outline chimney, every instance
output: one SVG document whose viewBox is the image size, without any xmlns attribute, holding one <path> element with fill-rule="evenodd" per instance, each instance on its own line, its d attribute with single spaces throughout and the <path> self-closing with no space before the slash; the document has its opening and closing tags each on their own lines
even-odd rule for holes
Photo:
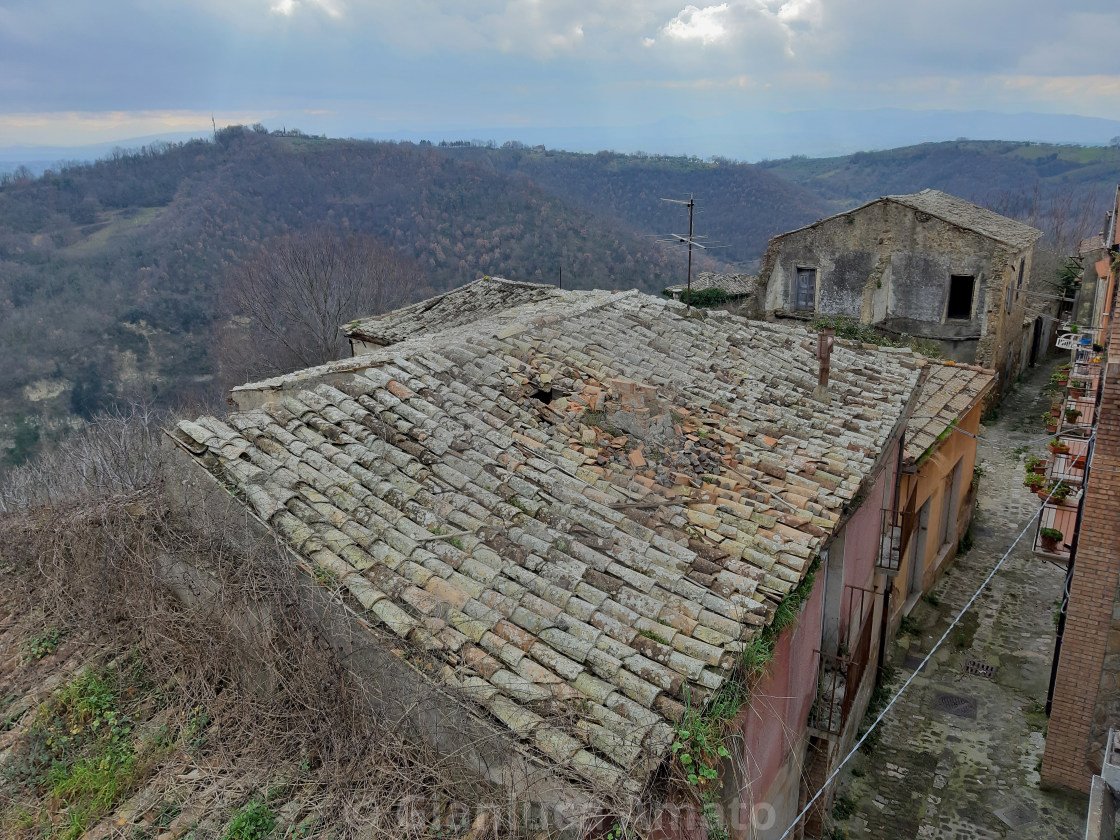
<svg viewBox="0 0 1120 840">
<path fill-rule="evenodd" d="M 822 328 L 818 334 L 816 356 L 819 362 L 818 379 L 818 384 L 813 397 L 826 403 L 830 402 L 828 388 L 831 354 L 834 342 L 835 332 L 834 328 Z"/>
</svg>

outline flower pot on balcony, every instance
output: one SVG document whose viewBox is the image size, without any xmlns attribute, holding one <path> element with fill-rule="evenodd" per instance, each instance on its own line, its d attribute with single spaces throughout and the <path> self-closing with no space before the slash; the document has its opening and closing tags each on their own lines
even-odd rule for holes
<svg viewBox="0 0 1120 840">
<path fill-rule="evenodd" d="M 1058 551 L 1059 542 L 1062 538 L 1061 532 L 1057 532 L 1057 537 L 1054 533 L 1054 529 L 1043 529 L 1040 533 L 1040 541 L 1042 549 L 1048 552 L 1054 553 Z"/>
<path fill-rule="evenodd" d="M 1049 443 L 1048 446 L 1049 451 L 1053 454 L 1066 454 L 1070 451 L 1068 445 L 1059 440 L 1054 440 Z"/>
<path fill-rule="evenodd" d="M 1083 469 L 1086 465 L 1086 455 L 1078 455 L 1073 457 L 1071 461 L 1071 467 L 1074 469 Z"/>
<path fill-rule="evenodd" d="M 1055 422 L 1048 422 L 1046 426 L 1046 430 L 1048 434 L 1053 434 L 1057 432 L 1058 426 L 1055 417 Z"/>
</svg>

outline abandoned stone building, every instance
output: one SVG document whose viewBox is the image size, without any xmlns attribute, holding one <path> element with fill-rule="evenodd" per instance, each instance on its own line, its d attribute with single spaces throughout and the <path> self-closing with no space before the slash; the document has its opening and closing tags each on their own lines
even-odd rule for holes
<svg viewBox="0 0 1120 840">
<path fill-rule="evenodd" d="M 713 773 L 699 782 L 733 837 L 779 838 L 851 744 L 873 687 L 884 613 L 883 512 L 897 503 L 909 418 L 923 418 L 908 445 L 927 451 L 954 410 L 967 410 L 983 385 L 970 370 L 952 406 L 922 385 L 932 367 L 948 383 L 955 371 L 901 348 L 875 348 L 838 340 L 829 355 L 827 388 L 819 390 L 818 337 L 800 324 L 752 322 L 721 312 L 690 314 L 682 303 L 633 292 L 576 292 L 487 278 L 440 297 L 346 327 L 358 356 L 233 390 L 234 414 L 179 423 L 171 434 L 194 482 L 282 538 L 307 576 L 338 601 L 357 628 L 353 659 L 383 691 L 380 712 L 559 826 L 575 830 L 587 819 L 644 808 L 663 837 L 702 838 L 708 815 L 669 780 L 680 774 L 682 748 Z M 723 754 L 689 739 L 706 720 L 726 735 Z M 747 667 L 762 640 L 770 659 L 759 671 Z M 807 817 L 818 829 L 827 797 Z"/>
<path fill-rule="evenodd" d="M 1033 251 L 1041 231 L 942 192 L 928 189 L 915 194 L 886 196 L 805 227 L 771 238 L 759 276 L 759 314 L 766 317 L 809 318 L 841 315 L 896 335 L 919 337 L 936 342 L 945 358 L 997 370 L 1002 387 L 1013 380 L 1041 347 L 1044 324 L 1031 308 L 1027 291 Z"/>
</svg>

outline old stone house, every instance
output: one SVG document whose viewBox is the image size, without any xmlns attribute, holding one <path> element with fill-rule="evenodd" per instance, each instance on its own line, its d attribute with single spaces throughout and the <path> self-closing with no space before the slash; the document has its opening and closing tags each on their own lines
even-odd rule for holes
<svg viewBox="0 0 1120 840">
<path fill-rule="evenodd" d="M 282 538 L 305 573 L 335 595 L 355 623 L 368 678 L 385 685 L 382 712 L 518 801 L 532 802 L 539 819 L 572 832 L 641 805 L 663 836 L 702 837 L 708 817 L 722 821 L 734 837 L 779 837 L 851 743 L 872 688 L 883 616 L 882 511 L 897 497 L 906 428 L 929 363 L 907 349 L 883 349 L 836 341 L 826 390 L 819 390 L 818 337 L 799 324 L 752 322 L 721 312 L 689 313 L 683 304 L 634 292 L 571 292 L 489 278 L 426 302 L 347 326 L 358 356 L 233 390 L 234 414 L 179 423 L 171 435 L 183 454 L 204 469 L 188 472 Z M 689 794 L 669 781 L 682 775 L 681 748 L 715 771 L 701 786 L 716 809 L 701 820 Z M 699 725 L 721 735 L 726 757 L 691 740 Z M 748 669 L 762 641 L 771 649 L 765 668 Z M 809 817 L 818 828 L 827 797 Z"/>
<path fill-rule="evenodd" d="M 915 194 L 887 196 L 771 239 L 761 267 L 759 312 L 767 317 L 844 316 L 896 335 L 907 335 L 935 341 L 945 358 L 996 370 L 1005 386 L 1028 362 L 1035 335 L 1035 317 L 1026 294 L 1034 246 L 1042 232 L 940 191 L 928 189 Z"/>
</svg>

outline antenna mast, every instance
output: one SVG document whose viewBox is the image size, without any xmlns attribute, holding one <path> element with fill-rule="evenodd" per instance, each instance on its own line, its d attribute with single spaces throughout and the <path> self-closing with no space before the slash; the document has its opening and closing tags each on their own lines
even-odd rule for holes
<svg viewBox="0 0 1120 840">
<path fill-rule="evenodd" d="M 695 241 L 694 232 L 694 213 L 695 203 L 693 194 L 692 193 L 687 201 L 664 198 L 660 200 L 687 206 L 689 216 L 689 226 L 687 236 L 676 234 L 669 234 L 669 239 L 659 240 L 667 242 L 678 242 L 688 245 L 688 266 L 687 277 L 686 304 L 691 306 L 691 275 L 693 246 L 704 250 L 708 247 Z"/>
</svg>

